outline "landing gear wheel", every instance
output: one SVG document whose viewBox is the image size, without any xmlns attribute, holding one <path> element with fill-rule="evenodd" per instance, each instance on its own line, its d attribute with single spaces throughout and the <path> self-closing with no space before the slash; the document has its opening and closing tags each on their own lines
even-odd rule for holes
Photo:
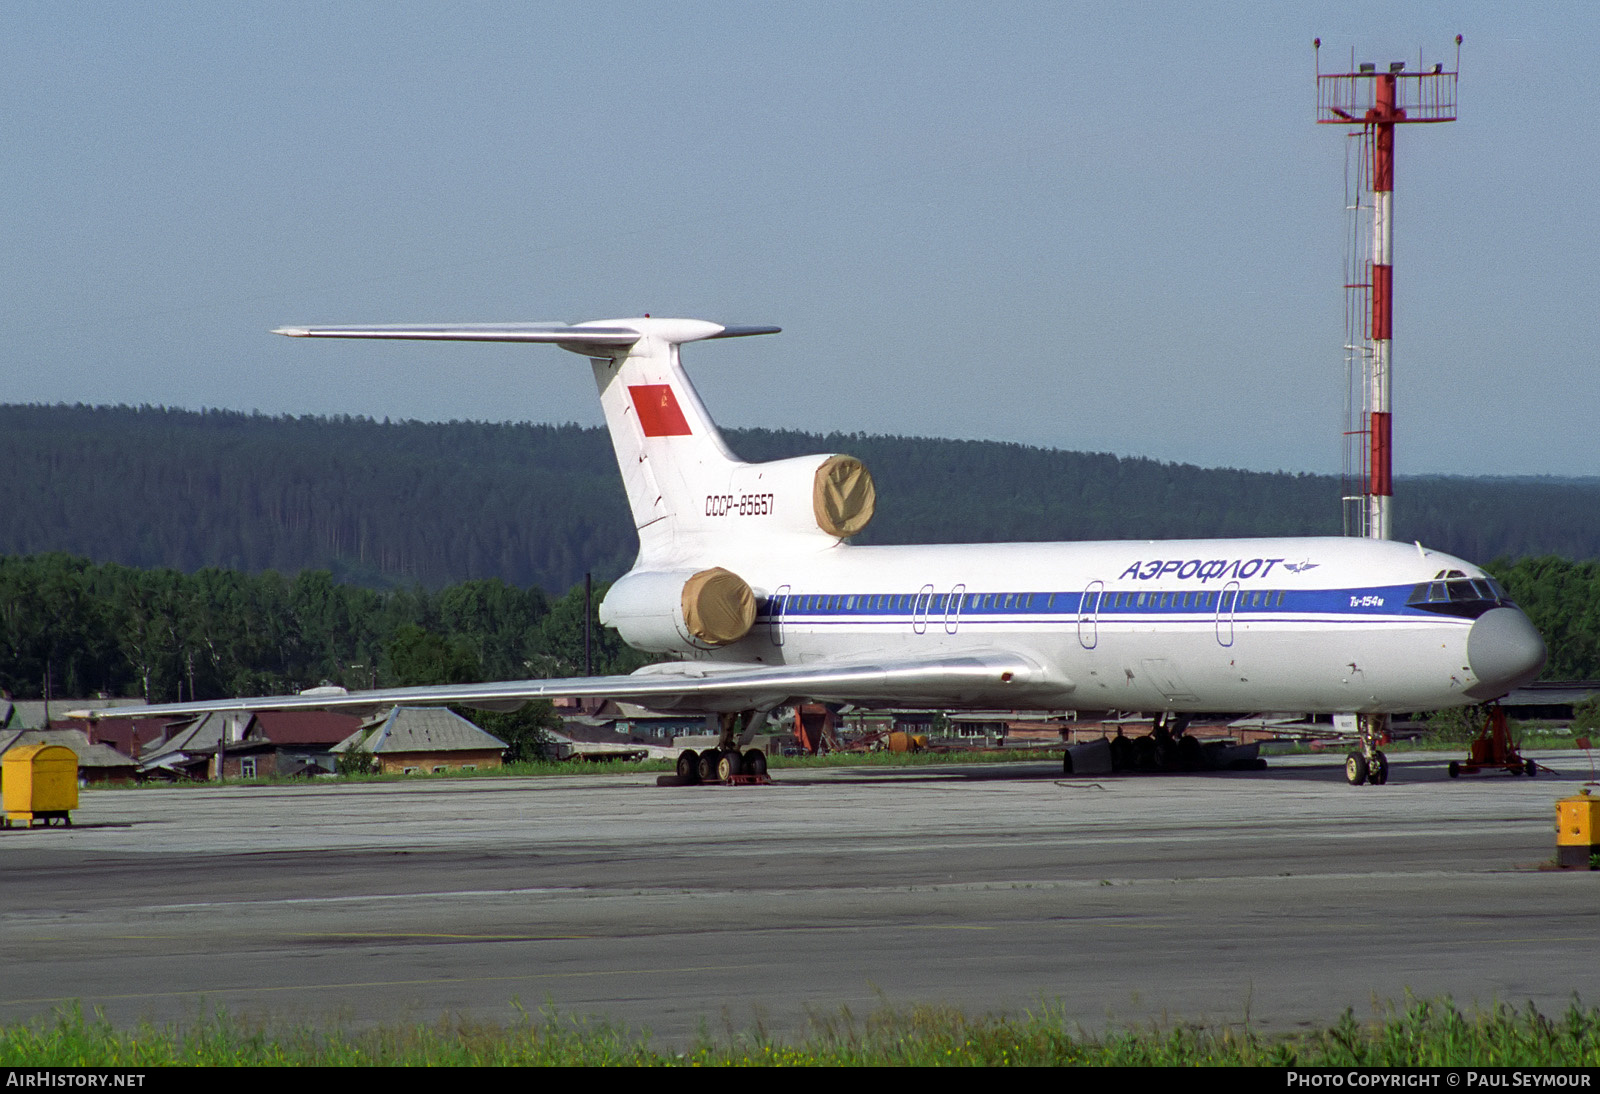
<svg viewBox="0 0 1600 1094">
<path fill-rule="evenodd" d="M 1133 766 L 1142 771 L 1156 770 L 1159 765 L 1159 756 L 1157 744 L 1153 736 L 1146 736 L 1133 739 L 1133 752 L 1134 762 Z"/>
<path fill-rule="evenodd" d="M 742 773 L 742 765 L 740 753 L 736 750 L 730 749 L 719 753 L 716 760 L 716 777 L 720 780 L 725 782 Z"/>
<path fill-rule="evenodd" d="M 692 785 L 700 781 L 698 766 L 699 756 L 697 752 L 691 749 L 684 749 L 676 760 L 676 775 L 687 784 Z"/>
<path fill-rule="evenodd" d="M 759 777 L 767 774 L 767 759 L 764 753 L 758 749 L 750 749 L 743 754 L 742 763 L 745 774 Z"/>
<path fill-rule="evenodd" d="M 1204 754 L 1202 745 L 1198 739 L 1186 735 L 1178 739 L 1178 752 L 1181 765 L 1185 771 L 1196 771 L 1204 768 Z"/>
<path fill-rule="evenodd" d="M 697 762 L 697 773 L 701 782 L 708 782 L 717 779 L 718 751 L 709 749 L 700 753 Z"/>
<path fill-rule="evenodd" d="M 1368 780 L 1369 774 L 1369 767 L 1366 758 L 1359 752 L 1352 752 L 1347 755 L 1345 766 L 1345 771 L 1348 782 L 1354 786 L 1359 786 Z"/>
<path fill-rule="evenodd" d="M 1111 762 L 1113 771 L 1123 771 L 1131 769 L 1134 763 L 1134 747 L 1132 741 L 1119 733 L 1110 743 Z"/>
<path fill-rule="evenodd" d="M 1525 761 L 1523 770 L 1526 776 L 1531 778 L 1536 776 L 1538 766 L 1534 760 L 1529 759 Z"/>
<path fill-rule="evenodd" d="M 1368 779 L 1369 785 L 1386 785 L 1389 768 L 1386 756 L 1382 751 L 1374 751 L 1369 768 Z"/>
</svg>

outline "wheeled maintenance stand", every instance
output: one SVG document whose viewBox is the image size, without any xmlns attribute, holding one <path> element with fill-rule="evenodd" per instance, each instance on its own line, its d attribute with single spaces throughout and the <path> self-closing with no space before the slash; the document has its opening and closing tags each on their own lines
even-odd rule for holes
<svg viewBox="0 0 1600 1094">
<path fill-rule="evenodd" d="M 37 820 L 47 825 L 58 822 L 71 826 L 70 811 L 78 807 L 78 762 L 76 754 L 62 745 L 35 744 L 13 749 L 5 755 L 0 778 L 3 782 L 3 822 L 5 826 L 32 827 Z"/>
<path fill-rule="evenodd" d="M 1538 766 L 1535 761 L 1523 757 L 1510 735 L 1507 719 L 1503 709 L 1496 703 L 1489 707 L 1485 725 L 1469 746 L 1469 756 L 1465 762 L 1450 761 L 1447 771 L 1452 779 L 1464 774 L 1473 775 L 1485 770 L 1502 770 L 1514 775 L 1535 776 Z"/>
</svg>

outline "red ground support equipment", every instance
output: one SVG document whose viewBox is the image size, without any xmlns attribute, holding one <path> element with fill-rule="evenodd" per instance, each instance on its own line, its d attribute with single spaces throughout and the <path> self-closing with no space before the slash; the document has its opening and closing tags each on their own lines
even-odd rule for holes
<svg viewBox="0 0 1600 1094">
<path fill-rule="evenodd" d="M 772 779 L 767 774 L 755 775 L 746 775 L 742 774 L 733 776 L 726 780 L 722 780 L 711 785 L 738 786 L 762 786 L 773 785 Z"/>
<path fill-rule="evenodd" d="M 1535 761 L 1523 759 L 1515 743 L 1511 740 L 1505 713 L 1501 707 L 1495 705 L 1490 708 L 1484 727 L 1469 746 L 1469 757 L 1465 763 L 1451 761 L 1448 768 L 1449 777 L 1455 778 L 1462 774 L 1476 774 L 1484 770 L 1504 770 L 1512 774 L 1534 776 L 1538 766 Z"/>
</svg>

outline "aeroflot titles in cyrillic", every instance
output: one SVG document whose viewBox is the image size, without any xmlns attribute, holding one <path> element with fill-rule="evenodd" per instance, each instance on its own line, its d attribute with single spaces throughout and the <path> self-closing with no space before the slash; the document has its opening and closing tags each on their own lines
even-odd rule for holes
<svg viewBox="0 0 1600 1094">
<path fill-rule="evenodd" d="M 1168 560 L 1136 561 L 1119 575 L 1119 579 L 1151 580 L 1173 576 L 1181 580 L 1199 579 L 1202 583 L 1215 579 L 1247 579 L 1257 576 L 1266 576 L 1275 564 L 1282 562 L 1283 558 L 1259 559 L 1247 560 Z"/>
</svg>

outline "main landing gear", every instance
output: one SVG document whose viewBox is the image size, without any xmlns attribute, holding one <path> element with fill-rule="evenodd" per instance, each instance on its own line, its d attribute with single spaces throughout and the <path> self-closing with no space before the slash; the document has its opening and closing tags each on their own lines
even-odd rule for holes
<svg viewBox="0 0 1600 1094">
<path fill-rule="evenodd" d="M 767 777 L 767 759 L 764 752 L 756 748 L 740 750 L 740 742 L 747 742 L 753 734 L 754 728 L 765 715 L 765 711 L 753 710 L 719 715 L 720 738 L 717 746 L 699 753 L 687 748 L 679 756 L 675 767 L 678 785 L 694 785 L 702 783 L 746 784 L 771 782 Z"/>
<path fill-rule="evenodd" d="M 1349 753 L 1346 758 L 1345 771 L 1348 783 L 1356 786 L 1366 783 L 1373 785 L 1386 785 L 1389 773 L 1389 766 L 1386 756 L 1376 745 L 1387 741 L 1389 716 L 1385 714 L 1362 714 L 1357 716 L 1359 744 L 1358 749 Z"/>
<path fill-rule="evenodd" d="M 733 783 L 741 781 L 762 781 L 766 779 L 767 761 L 764 752 L 758 748 L 745 750 L 712 748 L 699 753 L 691 749 L 683 750 L 677 761 L 677 775 L 681 785 L 693 785 L 712 782 Z"/>
<path fill-rule="evenodd" d="M 1188 770 L 1198 769 L 1199 749 L 1198 741 L 1185 735 L 1191 717 L 1187 714 L 1171 715 L 1157 713 L 1152 722 L 1151 732 L 1147 735 L 1129 738 L 1119 731 L 1110 743 L 1112 771 L 1153 771 L 1182 768 Z M 1071 756 L 1069 751 L 1063 768 L 1066 774 L 1072 774 L 1065 766 L 1070 763 Z"/>
</svg>

